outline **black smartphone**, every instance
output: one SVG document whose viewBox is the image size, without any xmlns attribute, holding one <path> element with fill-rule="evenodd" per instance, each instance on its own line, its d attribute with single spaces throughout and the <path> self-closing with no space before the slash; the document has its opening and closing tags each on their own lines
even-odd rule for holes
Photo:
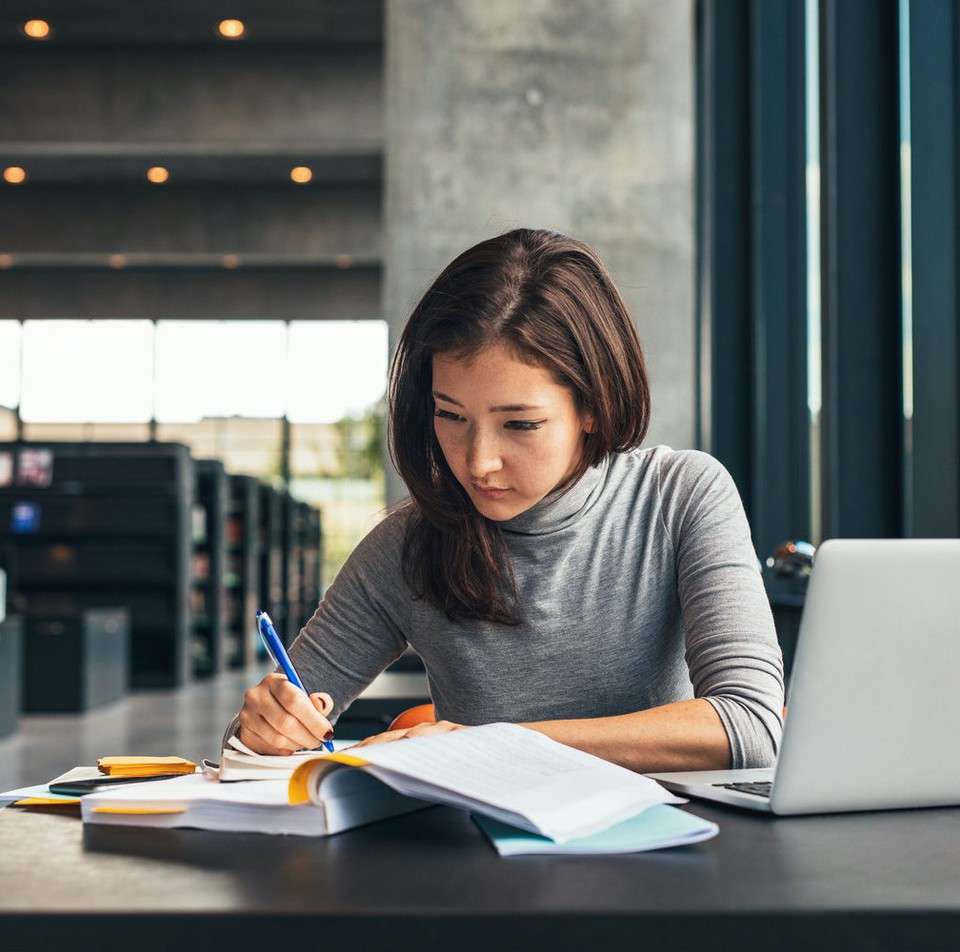
<svg viewBox="0 0 960 952">
<path fill-rule="evenodd" d="M 51 783 L 49 789 L 51 793 L 73 796 L 82 796 L 86 794 L 108 790 L 117 786 L 133 783 L 140 783 L 166 779 L 185 775 L 181 774 L 170 774 L 142 777 L 117 777 L 105 776 L 93 778 L 76 780 L 67 780 Z"/>
</svg>

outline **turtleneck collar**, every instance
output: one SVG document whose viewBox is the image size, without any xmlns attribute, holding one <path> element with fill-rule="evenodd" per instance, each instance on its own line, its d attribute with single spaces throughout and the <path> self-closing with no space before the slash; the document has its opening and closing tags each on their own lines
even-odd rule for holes
<svg viewBox="0 0 960 952">
<path fill-rule="evenodd" d="M 530 535 L 539 535 L 559 530 L 577 521 L 580 515 L 589 508 L 601 490 L 609 463 L 605 458 L 598 466 L 588 469 L 578 481 L 565 492 L 552 492 L 526 511 L 499 524 L 504 531 Z"/>
</svg>

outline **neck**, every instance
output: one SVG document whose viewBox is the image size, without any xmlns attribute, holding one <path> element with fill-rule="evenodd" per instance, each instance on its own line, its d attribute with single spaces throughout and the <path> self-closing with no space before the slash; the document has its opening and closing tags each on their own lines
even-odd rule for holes
<svg viewBox="0 0 960 952">
<path fill-rule="evenodd" d="M 577 481 L 563 489 L 556 490 L 550 493 L 528 510 L 499 524 L 504 531 L 532 535 L 555 531 L 576 521 L 584 510 L 590 505 L 602 482 L 609 463 L 605 459 L 598 466 L 589 468 Z"/>
</svg>

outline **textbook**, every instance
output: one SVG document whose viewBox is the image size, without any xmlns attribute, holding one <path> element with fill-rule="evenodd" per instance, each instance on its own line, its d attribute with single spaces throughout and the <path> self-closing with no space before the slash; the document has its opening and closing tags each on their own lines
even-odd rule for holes
<svg viewBox="0 0 960 952">
<path fill-rule="evenodd" d="M 80 800 L 83 823 L 168 828 L 186 827 L 213 831 L 325 836 L 428 806 L 423 801 L 406 798 L 381 784 L 372 784 L 369 777 L 357 771 L 344 771 L 320 809 L 308 804 L 296 806 L 290 803 L 287 780 L 263 780 L 222 783 L 199 774 L 146 783 L 114 791 L 86 795 Z"/>
<path fill-rule="evenodd" d="M 491 724 L 318 755 L 301 760 L 289 780 L 260 780 L 225 783 L 197 774 L 83 797 L 82 815 L 85 822 L 318 835 L 334 833 L 390 816 L 442 802 L 560 842 L 596 834 L 657 804 L 686 802 L 648 778 L 552 740 L 535 731 L 512 724 Z"/>
</svg>

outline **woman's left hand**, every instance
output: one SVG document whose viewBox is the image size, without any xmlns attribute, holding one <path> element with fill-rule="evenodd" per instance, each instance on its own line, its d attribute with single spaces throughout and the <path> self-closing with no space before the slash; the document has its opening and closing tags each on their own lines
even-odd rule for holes
<svg viewBox="0 0 960 952">
<path fill-rule="evenodd" d="M 448 721 L 437 721 L 439 722 L 422 723 L 406 729 L 388 731 L 368 737 L 354 745 L 349 749 L 375 744 L 394 741 L 407 738 L 425 736 L 432 734 L 438 734 L 460 729 L 465 726 Z"/>
</svg>

